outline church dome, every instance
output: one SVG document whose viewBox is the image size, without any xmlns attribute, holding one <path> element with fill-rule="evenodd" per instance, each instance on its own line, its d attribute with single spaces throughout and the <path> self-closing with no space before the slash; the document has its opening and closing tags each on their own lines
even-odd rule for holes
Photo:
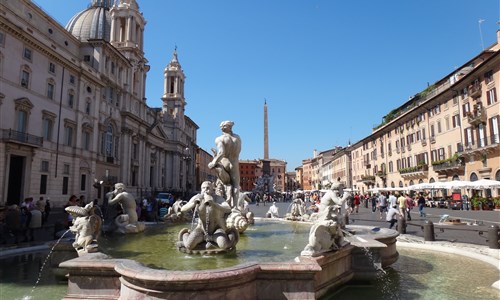
<svg viewBox="0 0 500 300">
<path fill-rule="evenodd" d="M 83 11 L 78 13 L 70 20 L 66 26 L 66 29 L 77 38 L 82 41 L 86 41 L 90 39 L 103 39 L 110 42 L 111 19 L 109 10 L 114 1 L 112 0 L 93 0 L 90 6 Z"/>
</svg>

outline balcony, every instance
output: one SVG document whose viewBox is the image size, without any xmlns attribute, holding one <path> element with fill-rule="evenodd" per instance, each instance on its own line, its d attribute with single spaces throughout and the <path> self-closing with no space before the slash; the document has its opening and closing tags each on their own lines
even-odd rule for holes
<svg viewBox="0 0 500 300">
<path fill-rule="evenodd" d="M 486 112 L 482 105 L 476 105 L 476 107 L 472 112 L 468 112 L 466 113 L 467 119 L 469 124 L 474 126 L 477 125 L 481 123 L 485 123 L 486 121 Z"/>
<path fill-rule="evenodd" d="M 431 136 L 429 139 L 431 141 L 429 142 L 433 144 L 437 141 L 436 140 L 435 136 Z"/>
<path fill-rule="evenodd" d="M 497 134 L 489 137 L 479 138 L 480 139 L 474 141 L 464 145 L 466 146 L 464 147 L 460 145 L 459 150 L 463 150 L 463 154 L 467 156 L 472 155 L 474 155 L 486 152 L 487 153 L 492 152 L 496 149 L 498 148 L 500 141 L 500 136 Z"/>
<path fill-rule="evenodd" d="M 43 142 L 43 138 L 38 136 L 36 136 L 22 132 L 11 130 L 13 129 L 3 129 L 2 131 L 1 140 L 5 142 L 20 144 L 37 148 L 41 147 Z"/>
<path fill-rule="evenodd" d="M 433 170 L 439 174 L 464 174 L 465 168 L 465 164 L 463 159 L 457 155 L 453 156 L 455 157 L 441 161 L 437 161 L 432 163 Z"/>
<path fill-rule="evenodd" d="M 476 98 L 481 96 L 481 85 L 478 81 L 478 83 L 471 84 L 468 88 L 468 95 L 473 98 Z"/>
<path fill-rule="evenodd" d="M 427 144 L 427 140 L 426 139 L 422 139 L 421 141 L 421 145 L 424 146 L 428 145 Z"/>
<path fill-rule="evenodd" d="M 411 144 L 407 144 L 407 150 L 410 151 L 411 151 L 411 147 L 412 149 Z"/>
<path fill-rule="evenodd" d="M 395 150 L 398 155 L 400 153 L 400 149 L 398 146 Z"/>
<path fill-rule="evenodd" d="M 428 166 L 427 164 L 423 164 L 414 167 L 410 167 L 404 168 L 398 170 L 401 176 L 405 178 L 410 178 L 427 177 L 428 171 Z"/>
<path fill-rule="evenodd" d="M 387 177 L 387 173 L 384 171 L 378 171 L 376 174 L 376 176 L 380 177 L 381 179 L 385 179 Z"/>
<path fill-rule="evenodd" d="M 361 181 L 367 185 L 373 185 L 375 182 L 375 176 L 371 175 L 362 175 L 361 177 Z"/>
</svg>

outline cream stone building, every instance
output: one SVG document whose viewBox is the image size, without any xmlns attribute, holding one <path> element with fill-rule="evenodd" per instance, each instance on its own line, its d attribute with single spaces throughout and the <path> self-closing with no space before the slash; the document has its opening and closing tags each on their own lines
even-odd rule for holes
<svg viewBox="0 0 500 300">
<path fill-rule="evenodd" d="M 424 182 L 459 180 L 472 181 L 483 178 L 500 180 L 500 106 L 497 93 L 500 86 L 500 59 L 499 44 L 496 43 L 412 98 L 408 101 L 385 116 L 382 123 L 370 135 L 354 144 L 350 149 L 352 158 L 353 184 L 365 193 L 371 187 L 403 187 Z M 498 190 L 493 190 L 494 196 L 498 194 Z"/>
<path fill-rule="evenodd" d="M 117 182 L 123 182 L 131 193 L 137 195 L 163 190 L 184 193 L 195 190 L 195 179 L 196 123 L 184 114 L 186 102 L 184 96 L 184 74 L 175 51 L 164 72 L 164 94 L 160 96 L 164 104 L 160 109 L 148 106 L 145 99 L 146 79 L 149 66 L 144 54 L 144 32 L 146 23 L 136 0 L 93 0 L 89 6 L 78 13 L 63 27 L 32 1 L 0 1 L 0 131 L 0 205 L 16 203 L 28 196 L 50 198 L 55 206 L 64 205 L 71 194 L 84 195 L 89 200 L 102 197 Z"/>
<path fill-rule="evenodd" d="M 483 178 L 500 180 L 500 106 L 497 93 L 500 86 L 500 46 L 498 42 L 471 59 L 455 70 L 387 114 L 380 125 L 373 129 L 372 134 L 351 145 L 335 153 L 331 159 L 326 160 L 315 154 L 313 158 L 302 161 L 302 180 L 304 189 L 317 188 L 319 181 L 317 174 L 317 169 L 323 167 L 322 175 L 324 179 L 337 178 L 347 186 L 356 189 L 363 193 L 374 187 L 406 187 L 417 183 L 428 182 L 458 180 L 474 181 Z M 500 189 L 493 189 L 493 196 L 500 196 Z M 500 41 L 500 32 L 496 38 Z"/>
</svg>

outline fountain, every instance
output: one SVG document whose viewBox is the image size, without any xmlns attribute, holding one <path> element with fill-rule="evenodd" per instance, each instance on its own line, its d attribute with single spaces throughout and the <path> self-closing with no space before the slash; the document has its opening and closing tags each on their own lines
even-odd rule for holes
<svg viewBox="0 0 500 300">
<path fill-rule="evenodd" d="M 292 236 L 293 244 L 275 237 L 279 242 L 280 251 L 296 248 L 291 256 L 284 255 L 280 261 L 277 249 L 271 249 L 269 243 L 260 245 L 261 250 L 267 251 L 273 259 L 261 259 L 245 249 L 251 243 L 256 243 L 251 238 L 253 232 L 247 230 L 250 221 L 242 208 L 239 187 L 238 157 L 241 149 L 241 140 L 232 130 L 234 123 L 230 121 L 223 121 L 220 126 L 223 133 L 215 141 L 219 151 L 214 151 L 214 159 L 207 165 L 218 173 L 217 183 L 203 182 L 201 192 L 179 208 L 176 215 L 193 212 L 193 222 L 191 228 L 183 228 L 178 231 L 175 246 L 179 254 L 188 256 L 168 255 L 162 249 L 171 247 L 163 243 L 157 250 L 144 246 L 155 244 L 147 241 L 137 242 L 143 248 L 126 252 L 128 257 L 139 252 L 157 251 L 155 255 L 182 264 L 184 260 L 204 260 L 209 253 L 209 259 L 216 262 L 215 268 L 183 270 L 166 269 L 154 263 L 140 262 L 115 255 L 111 256 L 103 252 L 89 253 L 58 265 L 68 273 L 68 292 L 66 298 L 178 299 L 233 298 L 242 297 L 250 299 L 275 299 L 290 298 L 315 299 L 352 280 L 369 280 L 376 277 L 376 265 L 386 267 L 397 261 L 398 254 L 395 245 L 398 232 L 386 229 L 375 232 L 369 228 L 362 232 L 362 228 L 346 227 L 339 209 L 350 194 L 344 193 L 341 199 L 342 187 L 338 182 L 322 198 L 319 212 L 310 216 L 313 223 L 302 223 L 305 228 L 301 233 L 280 234 L 281 238 L 288 239 Z M 218 262 L 248 255 L 248 260 L 238 261 L 233 266 Z M 257 220 L 255 228 L 273 221 Z M 114 200 L 124 191 L 124 187 L 118 186 Z M 284 226 L 297 226 L 298 222 L 286 222 Z M 141 239 L 141 235 L 127 235 L 127 238 Z M 306 246 L 301 253 L 296 246 Z M 365 259 L 365 253 L 370 253 L 370 260 Z M 237 243 L 243 240 L 241 250 Z M 264 234 L 268 235 L 274 231 L 270 230 Z M 350 232 L 349 236 L 344 236 L 344 232 Z"/>
</svg>

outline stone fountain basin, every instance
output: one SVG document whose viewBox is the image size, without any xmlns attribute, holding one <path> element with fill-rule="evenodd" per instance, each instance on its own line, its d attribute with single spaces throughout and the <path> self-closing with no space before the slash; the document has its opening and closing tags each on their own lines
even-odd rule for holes
<svg viewBox="0 0 500 300">
<path fill-rule="evenodd" d="M 130 259 L 116 259 L 102 253 L 92 253 L 61 263 L 60 268 L 66 270 L 68 278 L 68 291 L 66 299 L 227 299 L 316 299 L 349 281 L 374 279 L 377 272 L 377 265 L 385 267 L 396 261 L 398 257 L 395 244 L 399 232 L 383 228 L 376 232 L 372 231 L 373 227 L 348 225 L 347 230 L 355 235 L 346 238 L 352 243 L 334 252 L 326 252 L 314 257 L 298 256 L 294 261 L 278 262 L 248 262 L 231 267 L 208 270 L 176 271 L 161 269 L 154 269 Z"/>
</svg>

